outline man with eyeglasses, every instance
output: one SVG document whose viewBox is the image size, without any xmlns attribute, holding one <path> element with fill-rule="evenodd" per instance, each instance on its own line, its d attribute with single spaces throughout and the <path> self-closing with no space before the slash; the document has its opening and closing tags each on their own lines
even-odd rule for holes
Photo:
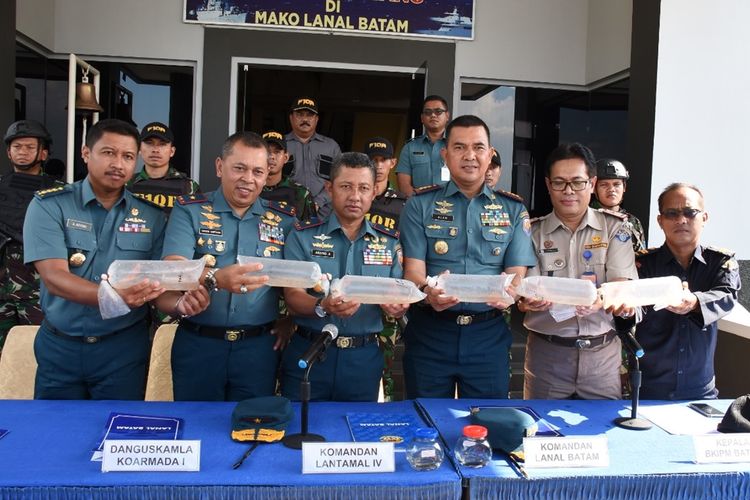
<svg viewBox="0 0 750 500">
<path fill-rule="evenodd" d="M 301 97 L 294 100 L 290 109 L 289 118 L 292 130 L 285 137 L 291 167 L 289 176 L 295 181 L 306 187 L 311 193 L 318 208 L 318 215 L 322 217 L 327 216 L 331 211 L 331 199 L 325 188 L 325 181 L 329 181 L 331 167 L 335 158 L 342 153 L 337 142 L 333 139 L 316 132 L 319 119 L 319 111 L 316 101 L 309 97 Z"/>
<path fill-rule="evenodd" d="M 645 308 L 643 321 L 637 326 L 637 337 L 646 354 L 641 360 L 642 378 L 641 397 L 645 399 L 678 400 L 715 399 L 718 395 L 714 374 L 714 356 L 717 339 L 717 322 L 731 311 L 735 304 L 740 286 L 739 270 L 733 252 L 720 248 L 705 246 L 700 243 L 700 238 L 708 216 L 701 191 L 695 186 L 684 183 L 672 183 L 658 197 L 659 214 L 656 218 L 665 236 L 665 243 L 660 247 L 647 250 L 635 258 L 640 278 L 678 276 L 683 282 L 683 297 L 681 302 L 656 311 L 651 307 Z"/>
<path fill-rule="evenodd" d="M 623 215 L 612 211 L 599 211 L 589 207 L 596 179 L 596 166 L 592 152 L 580 143 L 559 145 L 550 155 L 546 165 L 546 183 L 553 207 L 552 213 L 532 221 L 532 240 L 536 249 L 538 264 L 528 274 L 588 279 L 597 283 L 637 279 L 629 227 Z M 524 324 L 529 331 L 526 349 L 524 399 L 621 399 L 621 384 L 619 371 L 621 363 L 621 343 L 615 332 L 613 315 L 629 318 L 633 316 L 634 309 L 625 305 L 616 305 L 604 310 L 600 299 L 589 306 L 565 306 L 538 299 L 524 298 L 518 301 L 519 310 L 526 313 Z"/>
<path fill-rule="evenodd" d="M 398 187 L 401 192 L 411 196 L 417 188 L 450 181 L 450 173 L 441 156 L 441 151 L 445 146 L 444 134 L 450 118 L 447 101 L 443 97 L 436 95 L 431 95 L 424 98 L 421 115 L 421 121 L 425 129 L 425 133 L 412 139 L 402 148 L 396 170 Z"/>
<path fill-rule="evenodd" d="M 629 173 L 625 166 L 619 161 L 611 158 L 597 159 L 597 179 L 595 187 L 596 200 L 591 204 L 595 208 L 603 208 L 625 214 L 631 230 L 633 250 L 637 252 L 644 249 L 646 241 L 641 223 L 637 217 L 626 211 L 622 206 L 623 197 L 626 190 Z"/>
</svg>

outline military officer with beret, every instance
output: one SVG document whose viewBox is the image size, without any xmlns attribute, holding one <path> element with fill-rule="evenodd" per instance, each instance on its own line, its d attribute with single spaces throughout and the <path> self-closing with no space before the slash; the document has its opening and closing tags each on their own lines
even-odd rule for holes
<svg viewBox="0 0 750 500">
<path fill-rule="evenodd" d="M 175 400 L 238 400 L 274 394 L 279 351 L 287 339 L 274 337 L 273 326 L 279 314 L 279 289 L 264 286 L 269 277 L 256 272 L 262 268 L 260 264 L 237 265 L 237 255 L 282 259 L 288 233 L 295 219 L 295 209 L 283 203 L 259 199 L 268 174 L 268 147 L 259 135 L 251 132 L 239 132 L 230 136 L 222 146 L 221 156 L 216 159 L 216 174 L 221 182 L 220 189 L 207 194 L 188 195 L 178 198 L 167 227 L 163 255 L 166 260 L 206 258 L 210 265 L 202 278 L 207 300 L 200 296 L 181 298 L 177 292 L 168 292 L 157 304 L 164 313 L 183 315 L 174 340 L 171 359 Z M 186 315 L 177 309 L 186 299 L 199 310 Z"/>
<path fill-rule="evenodd" d="M 21 120 L 10 125 L 4 137 L 7 153 L 12 169 L 10 173 L 0 176 L 0 210 L 3 214 L 0 224 L 0 351 L 8 331 L 17 324 L 36 325 L 40 324 L 43 318 L 39 302 L 39 276 L 33 266 L 24 264 L 23 240 L 22 231 L 26 211 L 36 191 L 62 185 L 63 184 L 45 173 L 43 167 L 48 157 L 52 140 L 50 134 L 42 124 L 32 120 Z"/>
<path fill-rule="evenodd" d="M 489 189 L 484 180 L 492 154 L 488 126 L 476 116 L 464 115 L 453 120 L 447 127 L 446 143 L 442 156 L 450 170 L 451 179 L 448 183 L 419 189 L 409 200 L 401 217 L 401 229 L 404 248 L 405 275 L 428 294 L 423 305 L 412 307 L 405 333 L 404 373 L 408 398 L 423 397 L 453 398 L 457 387 L 460 397 L 491 398 L 508 398 L 511 334 L 502 314 L 508 303 L 459 303 L 458 298 L 444 295 L 443 290 L 428 286 L 426 278 L 448 271 L 463 274 L 488 274 L 515 273 L 514 285 L 524 277 L 528 267 L 537 264 L 530 238 L 528 213 L 517 195 Z"/>
<path fill-rule="evenodd" d="M 300 384 L 304 371 L 298 367 L 298 361 L 311 344 L 319 337 L 324 326 L 330 323 L 338 326 L 339 334 L 327 351 L 325 360 L 318 362 L 310 372 L 311 400 L 358 401 L 376 401 L 383 367 L 383 356 L 378 346 L 378 335 L 383 327 L 381 316 L 383 311 L 397 318 L 403 316 L 408 306 L 403 304 L 361 304 L 330 294 L 324 297 L 299 288 L 284 289 L 286 302 L 297 326 L 297 331 L 283 355 L 281 374 L 282 395 L 291 399 L 300 399 Z M 327 189 L 332 199 L 333 213 L 326 219 L 300 222 L 286 244 L 285 259 L 317 262 L 323 271 L 335 278 L 351 275 L 401 278 L 401 247 L 398 241 L 398 232 L 369 222 L 365 218 L 375 195 L 375 172 L 373 164 L 365 154 L 352 152 L 342 154 L 334 161 Z"/>
<path fill-rule="evenodd" d="M 35 353 L 38 364 L 35 387 L 35 399 L 143 399 L 145 385 L 145 374 L 148 351 L 147 304 L 164 292 L 157 282 L 144 281 L 128 288 L 115 290 L 132 310 L 127 314 L 113 319 L 103 319 L 98 308 L 98 288 L 101 276 L 115 259 L 140 260 L 160 257 L 166 218 L 161 210 L 125 191 L 125 185 L 133 174 L 138 151 L 139 135 L 134 126 L 120 120 L 100 120 L 89 131 L 81 154 L 89 170 L 86 178 L 71 185 L 39 191 L 29 207 L 24 226 L 25 262 L 34 264 L 42 279 L 41 302 L 45 318 L 35 339 Z"/>
</svg>

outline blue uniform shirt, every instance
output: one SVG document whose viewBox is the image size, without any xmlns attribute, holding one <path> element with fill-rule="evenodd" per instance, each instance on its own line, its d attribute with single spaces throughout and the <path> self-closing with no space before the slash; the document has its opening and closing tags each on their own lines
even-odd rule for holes
<svg viewBox="0 0 750 500">
<path fill-rule="evenodd" d="M 688 269 L 683 269 L 665 244 L 636 257 L 636 265 L 640 278 L 675 276 L 688 283 L 690 291 L 697 296 L 699 303 L 696 309 L 685 315 L 676 314 L 664 309 L 655 312 L 652 307 L 646 307 L 643 321 L 636 326 L 637 337 L 645 352 L 640 362 L 642 373 L 641 397 L 648 399 L 676 399 L 680 400 L 710 398 L 717 397 L 714 376 L 714 356 L 717 338 L 718 320 L 730 312 L 736 302 L 740 284 L 738 265 L 731 252 L 698 245 Z"/>
<path fill-rule="evenodd" d="M 178 198 L 169 220 L 166 232 L 163 256 L 179 255 L 188 259 L 196 259 L 208 254 L 215 256 L 217 269 L 237 263 L 237 255 L 265 257 L 281 259 L 287 236 L 295 220 L 294 209 L 283 202 L 273 202 L 258 198 L 241 218 L 237 217 L 219 189 L 205 195 L 188 195 Z M 276 320 L 279 312 L 279 289 L 265 286 L 247 294 L 233 294 L 226 290 L 217 290 L 212 293 L 209 308 L 190 319 L 197 324 L 222 327 L 260 325 Z"/>
<path fill-rule="evenodd" d="M 500 274 L 506 267 L 519 266 L 534 267 L 537 262 L 530 236 L 530 225 L 527 211 L 516 195 L 493 190 L 485 185 L 477 196 L 469 199 L 460 191 L 454 181 L 445 184 L 422 189 L 409 199 L 401 215 L 400 226 L 405 257 L 425 261 L 427 276 L 436 276 L 446 270 L 459 274 L 478 274 L 483 275 Z M 488 310 L 488 305 L 481 303 L 464 303 L 453 306 L 453 310 L 479 312 Z"/>
<path fill-rule="evenodd" d="M 296 230 L 290 235 L 285 252 L 285 259 L 317 262 L 324 273 L 330 273 L 334 279 L 349 275 L 402 278 L 401 252 L 397 231 L 389 230 L 365 220 L 355 241 L 350 241 L 343 231 L 335 214 L 331 214 L 327 220 L 323 221 L 315 219 L 299 223 Z M 341 318 L 330 316 L 325 318 L 295 317 L 295 322 L 299 325 L 312 330 L 319 331 L 327 324 L 335 324 L 339 329 L 341 335 L 348 336 L 363 335 L 382 331 L 381 308 L 376 304 L 362 304 L 356 313 L 351 318 Z"/>
<path fill-rule="evenodd" d="M 24 250 L 26 263 L 49 259 L 69 259 L 74 253 L 86 256 L 83 264 L 77 267 L 69 263 L 70 273 L 98 284 L 102 275 L 114 260 L 143 260 L 158 259 L 161 252 L 166 218 L 160 209 L 136 197 L 126 190 L 110 210 L 106 210 L 97 200 L 87 178 L 71 185 L 38 192 L 29 207 L 24 226 Z M 72 336 L 97 336 L 110 333 L 132 325 L 146 317 L 148 306 L 139 307 L 120 317 L 103 321 L 98 308 L 72 302 L 50 293 L 42 281 L 41 290 L 41 303 L 46 319 L 56 328 Z"/>
<path fill-rule="evenodd" d="M 405 144 L 401 151 L 396 169 L 396 173 L 402 173 L 410 175 L 412 179 L 412 186 L 416 188 L 444 182 L 441 178 L 441 172 L 444 162 L 440 154 L 441 149 L 445 146 L 445 140 L 442 138 L 434 143 L 431 142 L 428 135 L 425 134 L 420 136 L 416 137 Z"/>
</svg>

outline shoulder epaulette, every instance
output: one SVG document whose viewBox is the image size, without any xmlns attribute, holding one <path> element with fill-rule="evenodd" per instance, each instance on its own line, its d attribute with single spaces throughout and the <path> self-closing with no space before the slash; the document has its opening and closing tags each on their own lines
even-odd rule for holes
<svg viewBox="0 0 750 500">
<path fill-rule="evenodd" d="M 400 234 L 397 229 L 389 229 L 381 225 L 376 223 L 370 222 L 371 227 L 375 230 L 381 233 L 385 234 L 394 238 L 398 239 Z"/>
<path fill-rule="evenodd" d="M 140 202 L 146 203 L 145 204 L 156 208 L 163 211 L 164 207 L 149 199 L 144 197 L 142 194 L 139 194 L 131 193 L 133 197 L 134 198 Z"/>
<path fill-rule="evenodd" d="M 652 248 L 638 250 L 636 253 L 636 257 L 639 257 L 647 255 L 654 253 L 660 249 L 662 247 L 650 247 Z"/>
<path fill-rule="evenodd" d="M 205 203 L 209 201 L 205 195 L 201 193 L 197 193 L 190 195 L 183 195 L 176 198 L 177 202 L 181 205 L 188 205 L 198 203 Z"/>
<path fill-rule="evenodd" d="M 596 211 L 616 217 L 622 220 L 626 220 L 628 218 L 627 214 L 625 214 L 608 209 L 604 208 L 600 208 Z"/>
<path fill-rule="evenodd" d="M 300 231 L 308 229 L 322 225 L 325 221 L 320 218 L 314 217 L 303 221 L 299 221 L 295 222 L 294 226 L 296 230 Z"/>
<path fill-rule="evenodd" d="M 61 194 L 65 192 L 72 192 L 72 186 L 68 185 L 64 185 L 62 186 L 58 186 L 41 190 L 35 192 L 35 197 L 39 199 L 43 199 L 47 198 Z"/>
<path fill-rule="evenodd" d="M 268 207 L 278 212 L 291 216 L 296 216 L 296 208 L 290 205 L 285 201 L 272 201 L 263 199 L 262 203 Z"/>
<path fill-rule="evenodd" d="M 420 187 L 415 189 L 414 194 L 414 195 L 418 196 L 427 193 L 435 191 L 442 188 L 444 186 L 440 184 L 432 184 L 434 185 L 429 185 Z"/>
<path fill-rule="evenodd" d="M 733 257 L 735 256 L 735 252 L 729 249 L 723 247 L 707 246 L 706 249 L 709 250 L 719 253 L 728 257 Z"/>
<path fill-rule="evenodd" d="M 495 193 L 510 199 L 521 202 L 523 204 L 524 200 L 521 196 L 514 193 L 498 189 L 493 190 Z"/>
<path fill-rule="evenodd" d="M 537 217 L 529 219 L 529 223 L 532 224 L 542 221 L 545 218 L 543 217 Z"/>
</svg>

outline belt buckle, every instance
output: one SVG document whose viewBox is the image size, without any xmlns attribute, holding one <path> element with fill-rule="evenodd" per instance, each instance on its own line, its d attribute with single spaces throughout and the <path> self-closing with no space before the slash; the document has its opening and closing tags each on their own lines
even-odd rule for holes
<svg viewBox="0 0 750 500">
<path fill-rule="evenodd" d="M 349 337 L 337 337 L 336 342 L 336 346 L 339 348 L 348 348 L 350 347 L 352 343 L 352 339 Z"/>
<path fill-rule="evenodd" d="M 95 336 L 86 336 L 88 337 L 84 337 L 84 342 L 88 344 L 93 344 L 99 342 L 99 338 Z"/>
<path fill-rule="evenodd" d="M 577 349 L 586 349 L 591 347 L 591 340 L 587 339 L 577 339 L 575 343 Z"/>
<path fill-rule="evenodd" d="M 233 342 L 237 341 L 240 337 L 241 331 L 239 330 L 226 330 L 224 338 L 226 341 Z"/>
<path fill-rule="evenodd" d="M 474 318 L 470 315 L 460 315 L 456 317 L 456 323 L 461 326 L 467 326 L 471 324 Z"/>
</svg>

